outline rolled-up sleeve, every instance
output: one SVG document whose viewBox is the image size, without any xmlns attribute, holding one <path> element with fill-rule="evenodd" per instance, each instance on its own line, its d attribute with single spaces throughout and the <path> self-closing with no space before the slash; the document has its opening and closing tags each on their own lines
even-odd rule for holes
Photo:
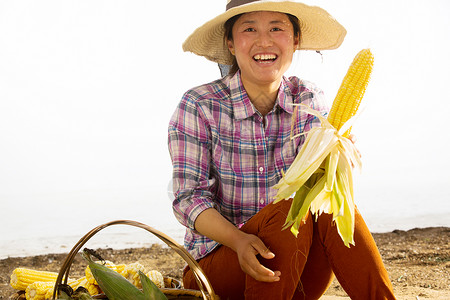
<svg viewBox="0 0 450 300">
<path fill-rule="evenodd" d="M 173 167 L 173 188 L 175 198 L 173 202 L 173 210 L 175 215 L 179 222 L 190 229 L 195 230 L 194 225 L 196 219 L 200 213 L 209 208 L 215 208 L 216 206 L 213 200 L 215 182 L 214 178 L 210 176 L 210 163 L 211 151 L 209 127 L 206 120 L 203 118 L 195 100 L 195 96 L 188 92 L 183 97 L 169 123 L 168 136 L 168 145 Z"/>
</svg>

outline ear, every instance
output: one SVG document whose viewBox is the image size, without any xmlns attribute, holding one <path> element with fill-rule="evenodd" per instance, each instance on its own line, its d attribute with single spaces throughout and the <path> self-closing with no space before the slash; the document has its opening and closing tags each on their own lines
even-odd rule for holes
<svg viewBox="0 0 450 300">
<path fill-rule="evenodd" d="M 232 40 L 227 40 L 227 44 L 228 48 L 232 55 L 236 55 L 235 54 L 234 44 Z"/>
<path fill-rule="evenodd" d="M 298 49 L 300 42 L 300 36 L 298 35 L 297 34 L 294 38 L 294 52 Z"/>
</svg>

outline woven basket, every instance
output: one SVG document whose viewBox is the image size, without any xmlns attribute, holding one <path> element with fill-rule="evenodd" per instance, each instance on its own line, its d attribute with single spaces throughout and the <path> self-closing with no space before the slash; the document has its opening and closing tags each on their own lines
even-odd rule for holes
<svg viewBox="0 0 450 300">
<path fill-rule="evenodd" d="M 128 225 L 144 229 L 156 236 L 181 256 L 191 269 L 198 284 L 199 290 L 182 289 L 179 282 L 169 278 L 165 278 L 165 282 L 172 288 L 167 288 L 161 289 L 168 299 L 193 299 L 218 300 L 219 298 L 214 292 L 212 287 L 209 281 L 197 262 L 187 251 L 173 239 L 161 232 L 145 224 L 139 222 L 128 220 L 116 220 L 97 226 L 82 237 L 71 250 L 62 265 L 56 281 L 55 287 L 62 283 L 66 284 L 69 277 L 70 268 L 76 255 L 88 240 L 104 228 L 114 225 Z M 106 299 L 105 295 L 99 295 L 94 298 L 102 299 Z M 57 288 L 56 287 L 52 299 L 56 299 Z"/>
</svg>

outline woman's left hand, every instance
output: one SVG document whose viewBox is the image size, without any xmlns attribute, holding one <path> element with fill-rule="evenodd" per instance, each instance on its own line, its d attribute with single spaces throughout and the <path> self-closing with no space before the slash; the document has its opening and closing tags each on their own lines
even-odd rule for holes
<svg viewBox="0 0 450 300">
<path fill-rule="evenodd" d="M 348 138 L 354 145 L 356 144 L 357 140 L 356 136 L 354 134 L 350 134 Z M 359 150 L 355 147 L 358 154 L 361 159 L 361 154 Z"/>
</svg>

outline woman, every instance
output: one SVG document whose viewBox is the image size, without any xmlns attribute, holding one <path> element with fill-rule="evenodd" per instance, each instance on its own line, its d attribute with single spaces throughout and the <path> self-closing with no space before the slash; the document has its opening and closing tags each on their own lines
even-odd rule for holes
<svg viewBox="0 0 450 300">
<path fill-rule="evenodd" d="M 329 215 L 323 214 L 317 218 L 310 215 L 300 228 L 298 238 L 294 237 L 289 230 L 281 230 L 290 206 L 291 200 L 271 204 L 275 191 L 270 188 L 277 183 L 293 161 L 305 138 L 290 140 L 293 103 L 303 103 L 327 115 L 327 110 L 321 91 L 312 84 L 296 77 L 287 78 L 282 76 L 290 66 L 294 52 L 300 49 L 320 50 L 337 48 L 341 44 L 346 33 L 345 29 L 324 10 L 294 2 L 242 0 L 230 0 L 225 12 L 196 30 L 184 43 L 183 48 L 221 64 L 233 65 L 229 75 L 219 80 L 192 89 L 184 95 L 170 122 L 169 129 L 169 148 L 173 164 L 174 194 L 173 208 L 177 219 L 186 227 L 185 246 L 204 270 L 216 293 L 223 299 L 319 299 L 331 283 L 335 274 L 342 286 L 352 299 L 394 299 L 390 282 L 373 239 L 359 213 L 356 213 L 355 246 L 350 248 L 345 247 Z M 305 132 L 318 125 L 318 120 L 307 114 L 301 112 L 293 130 Z M 183 280 L 185 288 L 197 288 L 192 272 L 186 267 Z"/>
</svg>

